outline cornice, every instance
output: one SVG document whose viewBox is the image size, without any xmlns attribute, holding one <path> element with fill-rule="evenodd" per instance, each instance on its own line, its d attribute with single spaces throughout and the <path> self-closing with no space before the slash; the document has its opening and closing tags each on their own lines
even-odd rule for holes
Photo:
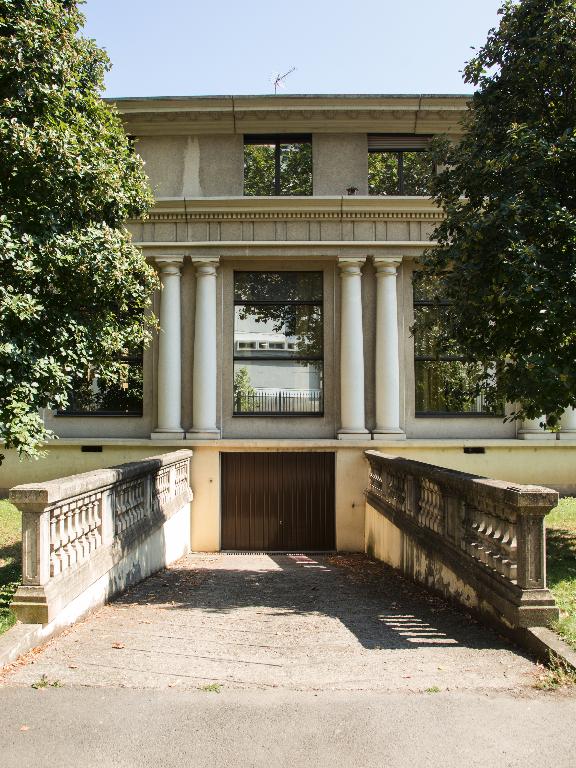
<svg viewBox="0 0 576 768">
<path fill-rule="evenodd" d="M 311 220 L 332 220 L 345 221 L 364 220 L 439 221 L 444 217 L 442 212 L 429 198 L 393 198 L 344 196 L 340 197 L 285 197 L 196 198 L 192 200 L 166 198 L 157 200 L 154 207 L 146 220 L 153 223 L 207 221 Z"/>
<path fill-rule="evenodd" d="M 192 97 L 110 100 L 118 109 L 125 123 L 127 132 L 137 136 L 222 133 L 321 132 L 367 133 L 373 132 L 388 133 L 442 134 L 459 135 L 462 130 L 461 123 L 468 110 L 469 96 L 400 95 L 395 96 L 264 96 Z"/>
</svg>

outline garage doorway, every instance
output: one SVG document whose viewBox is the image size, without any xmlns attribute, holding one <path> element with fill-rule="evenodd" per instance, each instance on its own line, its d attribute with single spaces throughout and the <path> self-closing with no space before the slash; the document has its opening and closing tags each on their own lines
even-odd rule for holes
<svg viewBox="0 0 576 768">
<path fill-rule="evenodd" d="M 221 453 L 221 506 L 222 512 L 221 549 L 231 551 L 314 552 L 335 551 L 335 454 L 331 452 L 267 452 Z"/>
</svg>

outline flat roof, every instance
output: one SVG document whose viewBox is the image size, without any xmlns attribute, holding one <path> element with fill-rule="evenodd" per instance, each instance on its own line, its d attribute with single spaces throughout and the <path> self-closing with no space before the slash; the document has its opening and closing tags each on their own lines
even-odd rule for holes
<svg viewBox="0 0 576 768">
<path fill-rule="evenodd" d="M 418 99 L 422 98 L 431 99 L 439 98 L 446 99 L 470 99 L 474 93 L 444 94 L 435 93 L 431 94 L 405 94 L 401 93 L 373 94 L 368 93 L 360 94 L 283 94 L 209 94 L 171 95 L 105 97 L 105 100 L 113 102 L 120 101 L 187 101 L 197 99 L 207 100 L 238 99 L 268 99 L 272 98 L 289 99 L 407 99 Z"/>
</svg>

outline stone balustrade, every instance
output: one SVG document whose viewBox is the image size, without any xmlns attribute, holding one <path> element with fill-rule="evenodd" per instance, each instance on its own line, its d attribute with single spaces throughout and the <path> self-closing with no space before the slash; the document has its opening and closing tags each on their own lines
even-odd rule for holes
<svg viewBox="0 0 576 768">
<path fill-rule="evenodd" d="M 536 486 L 514 485 L 372 451 L 365 453 L 370 465 L 369 484 L 366 494 L 367 504 L 383 516 L 395 529 L 386 528 L 387 541 L 397 541 L 396 553 L 381 545 L 392 565 L 399 567 L 412 577 L 512 628 L 547 624 L 559 615 L 546 585 L 544 516 L 557 504 L 558 494 L 552 490 Z M 378 525 L 367 518 L 367 538 L 377 539 Z M 367 541 L 369 551 L 376 545 Z M 394 537 L 394 532 L 400 533 L 400 539 Z"/>
<path fill-rule="evenodd" d="M 23 580 L 14 597 L 12 606 L 21 622 L 47 624 L 68 609 L 72 619 L 186 552 L 189 544 L 189 506 L 192 496 L 188 480 L 192 451 L 181 450 L 116 467 L 86 473 L 43 483 L 19 486 L 10 490 L 10 500 L 22 511 L 23 551 Z"/>
</svg>

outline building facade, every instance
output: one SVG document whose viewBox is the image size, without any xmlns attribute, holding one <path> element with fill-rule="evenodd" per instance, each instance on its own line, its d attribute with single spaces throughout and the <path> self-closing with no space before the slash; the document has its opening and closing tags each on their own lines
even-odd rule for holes
<svg viewBox="0 0 576 768">
<path fill-rule="evenodd" d="M 158 271 L 162 287 L 154 302 L 160 332 L 147 350 L 126 350 L 127 376 L 114 391 L 101 389 L 94 380 L 78 394 L 67 414 L 45 413 L 46 424 L 61 438 L 49 447 L 48 456 L 32 466 L 19 464 L 11 454 L 0 471 L 0 486 L 76 472 L 189 446 L 193 449 L 192 548 L 210 550 L 225 548 L 311 548 L 364 550 L 363 496 L 368 470 L 363 451 L 372 448 L 496 478 L 545 484 L 570 491 L 576 421 L 570 412 L 559 434 L 544 431 L 539 425 L 504 421 L 505 410 L 490 412 L 481 399 L 464 393 L 470 374 L 454 352 L 445 355 L 434 346 L 433 331 L 450 307 L 435 299 L 431 287 L 417 283 L 418 260 L 443 214 L 428 197 L 427 177 L 434 172 L 426 149 L 431 137 L 442 134 L 457 142 L 467 107 L 466 96 L 240 96 L 116 100 L 127 130 L 144 161 L 157 202 L 148 220 L 129 223 L 134 240 Z M 281 497 L 304 475 L 310 478 L 293 511 L 272 510 L 264 522 L 248 501 L 265 492 Z M 321 475 L 332 521 L 316 539 L 313 508 L 320 492 L 313 484 Z M 418 312 L 430 319 L 430 335 L 415 339 L 410 329 Z M 261 477 L 274 473 L 264 491 Z M 324 464 L 314 464 L 316 454 L 324 454 Z M 291 530 L 279 539 L 278 525 Z"/>
</svg>

